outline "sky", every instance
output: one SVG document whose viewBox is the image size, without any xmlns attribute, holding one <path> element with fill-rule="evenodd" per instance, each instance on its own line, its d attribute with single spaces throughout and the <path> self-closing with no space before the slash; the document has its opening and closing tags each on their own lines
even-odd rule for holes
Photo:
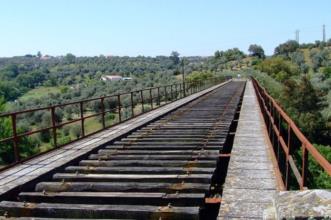
<svg viewBox="0 0 331 220">
<path fill-rule="evenodd" d="M 322 39 L 322 25 L 326 24 L 326 33 L 327 39 L 331 38 L 331 0 L 183 0 L 52 0 L 0 0 L 0 57 L 4 57 L 41 53 L 55 56 L 72 53 L 77 56 L 124 55 L 133 56 L 142 55 L 147 56 L 170 55 L 171 51 L 177 51 L 183 56 L 206 56 L 213 55 L 216 50 L 224 50 L 236 47 L 246 52 L 250 44 L 259 44 L 264 48 L 267 54 L 272 54 L 275 47 L 279 44 L 295 37 L 295 30 L 300 29 L 300 42 L 312 42 Z"/>
</svg>

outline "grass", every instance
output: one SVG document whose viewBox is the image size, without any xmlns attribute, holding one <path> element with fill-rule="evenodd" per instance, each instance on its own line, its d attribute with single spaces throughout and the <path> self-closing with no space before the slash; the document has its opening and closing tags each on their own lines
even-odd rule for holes
<svg viewBox="0 0 331 220">
<path fill-rule="evenodd" d="M 85 122 L 85 130 L 86 134 L 89 134 L 99 130 L 102 128 L 102 124 L 100 122 L 97 117 L 91 117 L 93 118 L 86 119 Z"/>
<path fill-rule="evenodd" d="M 60 91 L 60 87 L 46 87 L 43 86 L 36 88 L 29 91 L 19 98 L 19 100 L 24 101 L 31 99 L 36 99 L 41 98 L 51 93 L 59 93 Z"/>
<path fill-rule="evenodd" d="M 310 51 L 312 50 L 308 49 L 301 49 L 301 50 L 303 53 L 305 61 L 305 63 L 309 65 L 310 66 L 312 66 L 312 61 L 310 57 Z"/>
</svg>

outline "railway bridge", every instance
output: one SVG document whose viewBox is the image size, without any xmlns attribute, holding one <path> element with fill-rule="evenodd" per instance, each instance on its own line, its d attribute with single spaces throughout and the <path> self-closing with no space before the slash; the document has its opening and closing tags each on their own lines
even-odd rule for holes
<svg viewBox="0 0 331 220">
<path fill-rule="evenodd" d="M 14 160 L 0 171 L 0 218 L 7 219 L 135 219 L 273 219 L 314 217 L 318 218 L 331 217 L 331 192 L 327 190 L 309 190 L 309 161 L 313 160 L 330 179 L 331 165 L 310 143 L 281 108 L 253 78 L 248 80 L 230 80 L 223 82 L 217 81 L 152 88 L 126 93 L 129 105 L 122 104 L 123 96 L 106 97 L 39 109 L 35 111 L 50 111 L 53 119 L 50 127 L 21 134 L 17 132 L 16 121 L 20 115 L 31 111 L 9 113 L 1 116 L 12 118 L 13 135 L 1 142 L 11 142 L 13 147 Z M 47 129 L 53 134 L 53 149 L 27 158 L 22 158 L 19 140 Z M 59 129 L 68 124 L 78 122 L 81 126 L 83 138 L 60 146 L 57 137 Z M 54 120 L 56 108 L 63 108 L 69 105 L 79 105 L 81 111 L 80 118 L 60 124 Z M 100 131 L 87 134 L 84 123 L 91 117 L 99 117 L 102 125 Z M 88 102 L 100 102 L 100 111 L 94 114 L 84 114 L 84 105 Z M 112 125 L 107 125 L 107 113 L 117 113 L 118 122 Z M 301 149 L 303 154 L 299 162 L 293 153 L 297 149 Z M 107 99 L 115 99 L 118 105 L 107 108 Z M 141 115 L 135 112 L 140 104 Z"/>
</svg>

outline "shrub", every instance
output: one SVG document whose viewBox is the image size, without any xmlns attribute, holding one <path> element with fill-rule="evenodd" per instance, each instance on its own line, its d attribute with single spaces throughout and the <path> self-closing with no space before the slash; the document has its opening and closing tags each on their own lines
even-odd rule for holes
<svg viewBox="0 0 331 220">
<path fill-rule="evenodd" d="M 285 58 L 277 57 L 272 57 L 274 58 L 267 59 L 258 64 L 256 67 L 259 70 L 266 73 L 272 77 L 276 79 L 281 82 L 285 81 L 285 80 L 291 78 L 289 77 L 297 75 L 301 72 L 298 66 L 290 61 L 283 59 Z"/>
</svg>

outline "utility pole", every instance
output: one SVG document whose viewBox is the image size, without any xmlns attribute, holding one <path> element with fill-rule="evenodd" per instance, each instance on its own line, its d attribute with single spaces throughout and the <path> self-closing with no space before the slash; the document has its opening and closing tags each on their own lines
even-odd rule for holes
<svg viewBox="0 0 331 220">
<path fill-rule="evenodd" d="M 322 27 L 323 31 L 322 29 L 323 35 L 323 42 L 326 42 L 326 36 L 325 25 L 324 23 Z"/>
<path fill-rule="evenodd" d="M 300 30 L 296 30 L 295 33 L 295 39 L 299 44 L 299 38 Z"/>
</svg>

